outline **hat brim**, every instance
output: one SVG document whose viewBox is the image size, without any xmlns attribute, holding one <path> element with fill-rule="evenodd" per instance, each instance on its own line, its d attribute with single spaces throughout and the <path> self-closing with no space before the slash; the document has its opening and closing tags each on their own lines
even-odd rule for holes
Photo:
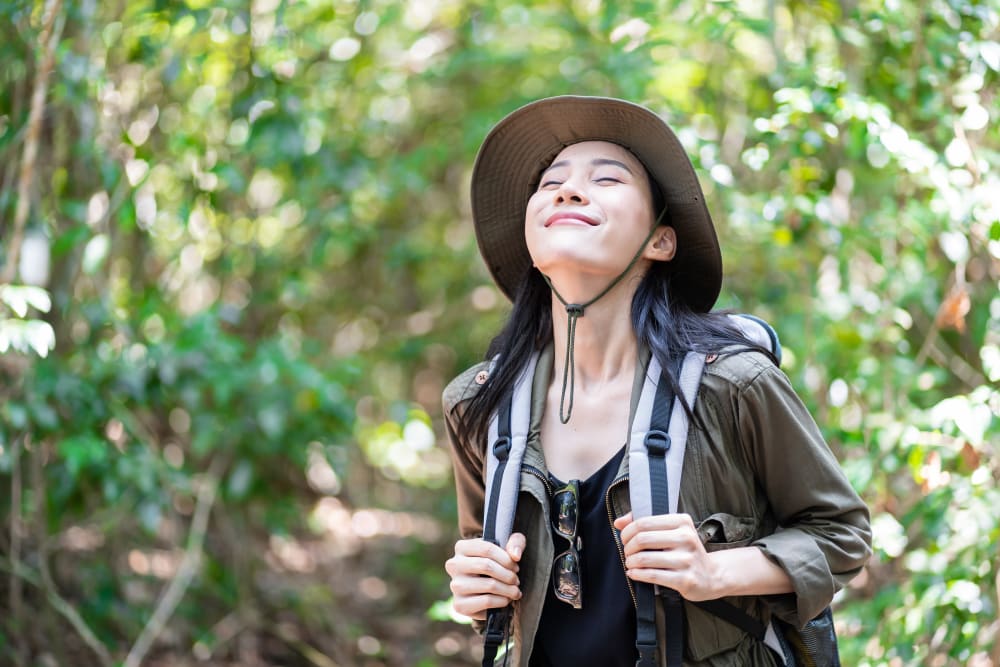
<svg viewBox="0 0 1000 667">
<path fill-rule="evenodd" d="M 525 209 L 539 175 L 565 146 L 585 141 L 607 141 L 623 146 L 639 159 L 662 192 L 667 209 L 665 220 L 676 230 L 678 255 L 669 263 L 674 291 L 695 311 L 706 312 L 712 308 L 720 292 L 722 280 L 722 258 L 717 236 L 696 174 L 684 148 L 672 130 L 659 116 L 639 105 L 608 97 L 560 96 L 535 101 L 510 113 L 490 131 L 479 150 L 472 174 L 471 193 L 472 212 L 480 251 L 498 287 L 510 300 L 532 263 L 524 238 Z"/>
</svg>

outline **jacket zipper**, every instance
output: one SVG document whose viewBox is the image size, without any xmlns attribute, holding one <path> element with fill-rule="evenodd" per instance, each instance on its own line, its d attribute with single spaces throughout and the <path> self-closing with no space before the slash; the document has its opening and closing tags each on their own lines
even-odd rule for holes
<svg viewBox="0 0 1000 667">
<path fill-rule="evenodd" d="M 547 477 L 543 472 L 531 465 L 522 463 L 521 470 L 534 476 L 540 480 L 545 487 L 548 496 L 552 496 L 552 487 Z"/>
<path fill-rule="evenodd" d="M 609 486 L 605 498 L 606 508 L 610 526 L 619 554 L 624 572 L 626 570 L 624 550 L 621 542 L 619 533 L 614 527 L 614 518 L 611 507 L 611 501 L 610 496 L 613 489 L 618 485 L 628 481 L 629 476 L 626 474 L 614 480 Z M 634 604 L 637 610 L 638 604 L 632 580 L 626 576 L 626 581 Z"/>
</svg>

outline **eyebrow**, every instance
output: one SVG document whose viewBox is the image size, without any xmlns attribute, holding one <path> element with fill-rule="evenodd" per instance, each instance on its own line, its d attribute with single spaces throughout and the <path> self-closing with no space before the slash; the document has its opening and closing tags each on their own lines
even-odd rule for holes
<svg viewBox="0 0 1000 667">
<path fill-rule="evenodd" d="M 630 174 L 634 175 L 632 170 L 624 163 L 620 161 L 608 158 L 596 158 L 590 162 L 594 166 L 608 165 L 620 167 Z M 552 164 L 542 172 L 542 175 L 555 168 L 563 167 L 569 165 L 569 160 L 563 160 Z"/>
</svg>

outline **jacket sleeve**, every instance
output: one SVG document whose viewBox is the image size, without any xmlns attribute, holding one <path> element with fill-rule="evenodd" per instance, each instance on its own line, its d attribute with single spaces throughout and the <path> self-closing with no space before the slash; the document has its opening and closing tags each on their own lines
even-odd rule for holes
<svg viewBox="0 0 1000 667">
<path fill-rule="evenodd" d="M 474 376 L 488 365 L 483 363 L 469 369 L 454 379 L 445 389 L 442 399 L 445 427 L 455 480 L 459 532 L 462 539 L 481 537 L 483 532 L 482 526 L 485 498 L 484 465 L 483 449 L 468 441 L 459 434 L 455 426 L 457 417 L 456 410 L 461 411 L 465 402 L 473 396 L 478 387 L 474 381 Z"/>
<path fill-rule="evenodd" d="M 776 531 L 756 541 L 755 545 L 787 572 L 793 582 L 794 594 L 769 597 L 772 611 L 787 621 L 800 627 L 820 613 L 830 602 L 834 594 L 860 572 L 871 553 L 871 534 L 868 508 L 850 484 L 813 419 L 795 392 L 785 374 L 769 364 L 739 390 L 736 419 L 741 439 L 778 524 Z"/>
</svg>

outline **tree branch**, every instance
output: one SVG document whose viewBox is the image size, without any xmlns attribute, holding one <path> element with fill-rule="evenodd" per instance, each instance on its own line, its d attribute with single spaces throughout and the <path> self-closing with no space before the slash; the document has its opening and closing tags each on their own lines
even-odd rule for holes
<svg viewBox="0 0 1000 667">
<path fill-rule="evenodd" d="M 50 605 L 70 623 L 84 642 L 90 647 L 104 667 L 111 667 L 114 663 L 107 649 L 90 629 L 76 610 L 53 589 L 49 588 L 41 579 L 28 568 L 22 564 L 12 562 L 9 566 L 0 560 L 0 568 L 11 574 L 13 579 L 30 583 L 44 592 Z"/>
<path fill-rule="evenodd" d="M 22 482 L 20 458 L 23 438 L 19 437 L 14 439 L 11 454 L 11 504 L 10 527 L 10 561 L 12 572 L 9 593 L 9 606 L 15 637 L 15 660 L 18 665 L 22 665 L 24 657 L 23 644 L 21 638 L 23 630 L 22 605 L 22 592 L 21 579 L 14 575 L 21 563 L 21 534 L 22 518 L 21 514 L 22 506 Z"/>
<path fill-rule="evenodd" d="M 187 546 L 182 561 L 177 573 L 165 590 L 153 614 L 123 662 L 123 667 L 139 667 L 152 645 L 163 630 L 182 598 L 199 568 L 202 555 L 202 548 L 211 510 L 215 500 L 218 483 L 223 467 L 222 458 L 215 458 L 199 490 Z"/>
<path fill-rule="evenodd" d="M 44 110 L 48 79 L 53 66 L 56 45 L 60 38 L 62 23 L 56 28 L 57 18 L 61 5 L 61 0 L 47 0 L 43 20 L 43 25 L 39 40 L 44 50 L 35 76 L 18 184 L 18 193 L 9 246 L 7 250 L 3 272 L 0 276 L 0 283 L 10 283 L 15 278 L 19 254 L 30 209 L 30 195 L 38 149 L 41 121 Z"/>
</svg>

